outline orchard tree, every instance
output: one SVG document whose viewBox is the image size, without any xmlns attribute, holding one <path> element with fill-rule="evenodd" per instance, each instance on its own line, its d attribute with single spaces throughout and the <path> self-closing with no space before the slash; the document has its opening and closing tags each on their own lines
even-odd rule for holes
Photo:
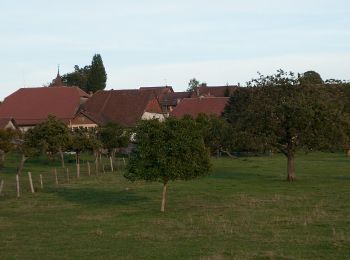
<svg viewBox="0 0 350 260">
<path fill-rule="evenodd" d="M 4 167 L 5 159 L 5 155 L 9 152 L 14 149 L 15 145 L 14 144 L 14 140 L 18 134 L 17 131 L 16 131 L 12 129 L 0 129 L 0 169 Z"/>
<path fill-rule="evenodd" d="M 100 54 L 95 54 L 93 57 L 89 72 L 88 73 L 87 82 L 86 87 L 88 92 L 96 92 L 96 91 L 105 89 L 106 86 L 107 76 L 103 63 L 102 59 Z"/>
<path fill-rule="evenodd" d="M 210 149 L 211 154 L 216 154 L 218 157 L 222 152 L 227 154 L 230 158 L 236 158 L 230 152 L 233 146 L 233 135 L 231 126 L 224 118 L 216 116 L 215 114 L 208 116 L 202 113 L 197 116 L 196 121 L 199 125 L 202 133 L 205 145 Z"/>
<path fill-rule="evenodd" d="M 134 181 L 139 179 L 149 181 L 157 181 L 163 184 L 161 211 L 165 212 L 166 192 L 169 181 L 182 180 L 190 180 L 208 174 L 210 169 L 210 160 L 208 151 L 205 147 L 201 132 L 195 121 L 187 118 L 178 120 L 173 118 L 168 118 L 165 122 L 161 122 L 155 119 L 140 122 L 136 128 L 136 137 L 137 146 L 135 150 L 131 153 L 127 169 L 127 171 L 124 176 L 129 180 Z"/>
<path fill-rule="evenodd" d="M 104 148 L 108 150 L 109 154 L 114 158 L 116 152 L 118 148 L 126 147 L 129 143 L 130 139 L 130 134 L 128 130 L 120 125 L 115 123 L 109 122 L 111 123 L 108 123 L 104 126 L 100 127 L 99 131 L 99 136 Z"/>
<path fill-rule="evenodd" d="M 280 70 L 274 75 L 266 76 L 262 75 L 258 78 L 249 82 L 248 87 L 239 89 L 234 93 L 224 111 L 224 115 L 233 128 L 236 144 L 246 148 L 262 151 L 276 149 L 287 157 L 287 180 L 292 181 L 296 179 L 295 172 L 295 154 L 298 149 L 313 150 L 325 149 L 333 147 L 344 147 L 348 139 L 347 132 L 349 128 L 348 115 L 344 111 L 344 102 L 337 102 L 339 98 L 338 90 L 319 84 L 302 84 L 300 77 L 291 72 L 285 72 Z"/>
<path fill-rule="evenodd" d="M 41 136 L 37 133 L 38 129 L 34 127 L 33 129 L 30 129 L 24 133 L 20 132 L 18 132 L 18 136 L 17 137 L 14 141 L 16 151 L 21 154 L 21 159 L 19 164 L 17 168 L 17 174 L 21 174 L 25 163 L 27 159 L 37 156 L 39 156 L 45 149 L 46 145 L 44 141 L 41 139 L 37 137 Z"/>
<path fill-rule="evenodd" d="M 35 129 L 34 134 L 36 135 L 34 139 L 40 140 L 44 145 L 45 149 L 48 153 L 50 157 L 54 155 L 58 152 L 60 154 L 61 162 L 63 168 L 65 167 L 64 160 L 64 156 L 63 152 L 69 144 L 70 140 L 69 127 L 68 129 L 67 125 L 55 117 L 50 115 L 47 120 L 41 123 L 34 127 Z"/>
</svg>

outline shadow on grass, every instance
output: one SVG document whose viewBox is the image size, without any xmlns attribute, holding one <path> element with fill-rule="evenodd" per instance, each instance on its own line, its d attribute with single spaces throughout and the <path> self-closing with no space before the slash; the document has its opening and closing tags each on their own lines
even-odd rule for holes
<svg viewBox="0 0 350 260">
<path fill-rule="evenodd" d="M 126 205 L 138 203 L 147 201 L 149 199 L 146 197 L 140 196 L 131 191 L 121 190 L 123 191 L 118 191 L 100 190 L 85 188 L 53 188 L 47 191 L 50 193 L 53 193 L 61 197 L 65 200 L 71 202 L 88 205 L 97 205 L 101 206 L 114 205 Z"/>
</svg>

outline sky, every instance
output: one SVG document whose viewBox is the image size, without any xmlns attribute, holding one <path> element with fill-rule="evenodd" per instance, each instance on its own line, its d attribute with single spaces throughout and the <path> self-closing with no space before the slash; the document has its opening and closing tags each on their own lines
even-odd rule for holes
<svg viewBox="0 0 350 260">
<path fill-rule="evenodd" d="M 0 100 L 21 87 L 39 87 L 50 82 L 56 76 L 58 63 L 62 74 L 74 71 L 74 65 L 84 66 L 90 64 L 94 53 L 101 54 L 107 73 L 107 89 L 137 88 L 141 86 L 155 86 L 172 85 L 175 91 L 182 91 L 186 89 L 191 78 L 195 78 L 210 85 L 243 84 L 257 76 L 257 72 L 270 75 L 280 69 L 302 73 L 309 70 L 314 70 L 320 73 L 323 79 L 332 78 L 350 80 L 350 0 L 247 0 L 243 1 L 229 0 L 131 0 L 127 1 L 111 0 L 62 0 L 58 1 L 36 0 L 26 1 L 0 0 Z"/>
</svg>

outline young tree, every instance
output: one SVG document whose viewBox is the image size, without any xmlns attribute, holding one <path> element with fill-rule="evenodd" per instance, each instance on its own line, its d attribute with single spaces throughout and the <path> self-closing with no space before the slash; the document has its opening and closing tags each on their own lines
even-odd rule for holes
<svg viewBox="0 0 350 260">
<path fill-rule="evenodd" d="M 87 87 L 87 91 L 95 92 L 99 90 L 103 90 L 106 86 L 107 76 L 103 63 L 102 59 L 100 54 L 95 54 L 93 57 L 92 61 L 88 75 L 86 87 Z"/>
<path fill-rule="evenodd" d="M 250 149 L 263 150 L 277 149 L 287 157 L 287 181 L 295 181 L 295 154 L 298 148 L 309 150 L 325 149 L 331 147 L 339 147 L 347 142 L 348 119 L 342 102 L 333 102 L 339 100 L 337 90 L 321 85 L 301 84 L 300 78 L 291 73 L 280 70 L 275 75 L 267 76 L 262 75 L 248 84 L 250 88 L 238 89 L 230 99 L 229 103 L 225 109 L 224 115 L 231 124 L 235 134 L 237 144 Z"/>
<path fill-rule="evenodd" d="M 208 116 L 205 114 L 199 114 L 196 119 L 196 121 L 199 125 L 202 133 L 205 144 L 210 150 L 211 154 L 216 154 L 218 157 L 222 152 L 225 153 L 232 158 L 235 158 L 230 152 L 233 146 L 233 136 L 232 129 L 230 125 L 224 118 L 214 115 Z"/>
<path fill-rule="evenodd" d="M 30 129 L 24 133 L 18 132 L 18 138 L 14 141 L 15 147 L 15 148 L 21 155 L 21 159 L 19 164 L 17 168 L 17 174 L 21 174 L 22 171 L 24 166 L 25 161 L 29 158 L 37 156 L 41 154 L 45 148 L 46 145 L 42 139 L 38 139 L 39 135 L 35 132 L 39 130 L 36 128 L 32 128 L 34 129 Z"/>
<path fill-rule="evenodd" d="M 109 154 L 114 158 L 116 152 L 118 148 L 126 147 L 129 143 L 130 139 L 130 134 L 128 130 L 118 124 L 110 122 L 111 123 L 108 123 L 104 126 L 100 127 L 99 131 L 99 136 L 104 148 L 108 150 Z"/>
<path fill-rule="evenodd" d="M 17 131 L 10 129 L 0 129 L 0 169 L 4 167 L 5 159 L 5 155 L 9 152 L 14 149 L 14 140 L 17 135 Z"/>
<path fill-rule="evenodd" d="M 125 177 L 132 181 L 139 179 L 150 181 L 157 181 L 163 184 L 161 211 L 165 212 L 166 192 L 169 181 L 182 180 L 190 180 L 208 174 L 210 167 L 210 161 L 209 154 L 204 145 L 203 139 L 199 128 L 193 119 L 179 119 L 169 118 L 164 122 L 160 122 L 155 119 L 153 120 L 141 121 L 136 128 L 136 136 L 137 146 L 135 150 L 131 153 Z"/>
<path fill-rule="evenodd" d="M 59 120 L 53 116 L 49 116 L 47 120 L 37 125 L 34 132 L 36 140 L 40 140 L 44 143 L 46 150 L 51 157 L 58 152 L 60 155 L 61 163 L 63 168 L 65 167 L 64 160 L 64 156 L 63 152 L 69 144 L 70 140 L 69 130 L 66 124 Z"/>
</svg>

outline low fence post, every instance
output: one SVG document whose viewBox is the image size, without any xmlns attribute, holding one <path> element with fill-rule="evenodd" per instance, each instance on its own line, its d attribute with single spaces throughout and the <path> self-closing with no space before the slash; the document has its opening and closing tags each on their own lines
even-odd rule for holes
<svg viewBox="0 0 350 260">
<path fill-rule="evenodd" d="M 30 185 L 31 193 L 35 193 L 33 184 L 31 172 L 28 172 L 29 183 Z"/>
</svg>

